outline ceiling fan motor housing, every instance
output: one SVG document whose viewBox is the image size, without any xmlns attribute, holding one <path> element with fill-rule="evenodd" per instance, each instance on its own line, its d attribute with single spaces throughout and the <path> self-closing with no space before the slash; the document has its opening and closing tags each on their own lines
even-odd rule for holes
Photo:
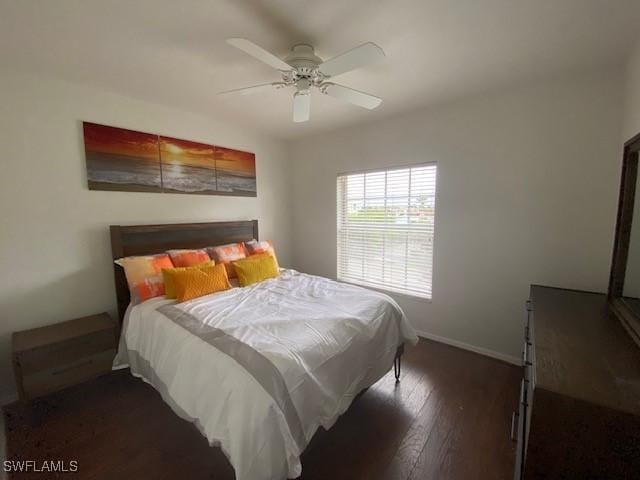
<svg viewBox="0 0 640 480">
<path fill-rule="evenodd" d="M 291 51 L 284 60 L 288 64 L 293 68 L 292 72 L 283 73 L 283 80 L 286 82 L 295 83 L 298 91 L 307 90 L 311 85 L 318 86 L 326 78 L 319 70 L 319 66 L 324 61 L 316 55 L 313 46 L 306 44 L 299 44 L 292 47 Z M 305 79 L 308 82 L 300 82 Z"/>
<path fill-rule="evenodd" d="M 306 44 L 298 44 L 293 46 L 290 52 L 284 60 L 288 64 L 297 69 L 306 69 L 311 70 L 315 69 L 324 61 L 315 54 L 313 46 Z"/>
</svg>

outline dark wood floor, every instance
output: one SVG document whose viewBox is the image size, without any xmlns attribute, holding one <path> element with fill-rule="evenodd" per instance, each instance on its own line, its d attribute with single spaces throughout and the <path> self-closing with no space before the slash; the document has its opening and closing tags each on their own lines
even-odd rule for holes
<svg viewBox="0 0 640 480">
<path fill-rule="evenodd" d="M 302 458 L 303 480 L 342 479 L 444 480 L 449 479 L 507 479 L 513 477 L 514 445 L 509 438 L 511 411 L 516 407 L 520 372 L 517 367 L 428 340 L 421 340 L 418 346 L 408 350 L 403 360 L 402 382 L 396 386 L 391 372 L 357 399 L 331 430 L 318 432 Z M 49 397 L 28 407 L 13 405 L 5 409 L 8 459 L 78 460 L 79 469 L 76 474 L 59 474 L 59 478 L 106 479 L 233 479 L 233 470 L 219 449 L 210 447 L 194 426 L 176 417 L 153 389 L 123 370 Z M 39 474 L 19 474 L 12 478 L 46 478 Z"/>
<path fill-rule="evenodd" d="M 640 299 L 628 297 L 624 297 L 625 300 L 634 312 L 638 315 L 640 315 Z"/>
</svg>

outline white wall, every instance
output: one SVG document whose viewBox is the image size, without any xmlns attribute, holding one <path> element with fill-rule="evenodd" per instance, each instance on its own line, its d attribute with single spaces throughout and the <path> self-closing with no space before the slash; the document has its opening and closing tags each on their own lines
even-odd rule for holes
<svg viewBox="0 0 640 480">
<path fill-rule="evenodd" d="M 420 331 L 509 356 L 519 355 L 524 317 L 524 305 L 531 283 L 606 292 L 615 220 L 620 158 L 621 102 L 621 72 L 606 71 L 589 73 L 448 104 L 371 124 L 296 141 L 291 148 L 294 190 L 293 239 L 293 264 L 300 270 L 331 277 L 336 276 L 336 175 L 341 172 L 422 162 L 438 162 L 438 181 L 433 302 L 429 303 L 410 297 L 396 296 L 411 321 Z"/>
<path fill-rule="evenodd" d="M 624 104 L 623 140 L 626 141 L 640 133 L 640 40 L 632 53 L 627 64 L 625 75 Z"/>
<path fill-rule="evenodd" d="M 109 224 L 131 224 L 258 219 L 261 237 L 274 240 L 282 265 L 290 264 L 290 173 L 285 145 L 233 126 L 212 114 L 206 117 L 174 110 L 89 88 L 46 79 L 0 72 L 0 266 L 0 397 L 14 392 L 9 352 L 10 332 L 103 311 L 115 312 L 115 300 L 108 228 Z M 81 126 L 83 120 L 222 145 L 256 152 L 258 198 L 88 191 Z"/>
</svg>

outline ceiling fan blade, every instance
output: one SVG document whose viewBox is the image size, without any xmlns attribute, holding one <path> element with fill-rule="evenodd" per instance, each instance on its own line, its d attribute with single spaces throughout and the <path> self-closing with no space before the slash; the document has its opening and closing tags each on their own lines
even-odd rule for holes
<svg viewBox="0 0 640 480">
<path fill-rule="evenodd" d="M 241 38 L 228 38 L 227 43 L 243 51 L 249 55 L 272 67 L 274 69 L 287 71 L 291 70 L 291 66 L 286 63 L 278 57 L 247 39 Z"/>
<path fill-rule="evenodd" d="M 310 117 L 311 96 L 308 92 L 304 94 L 296 92 L 294 95 L 293 104 L 293 120 L 295 123 L 299 123 L 308 121 Z"/>
<path fill-rule="evenodd" d="M 381 98 L 356 90 L 340 85 L 328 82 L 321 85 L 320 90 L 323 93 L 338 99 L 344 100 L 358 106 L 371 110 L 379 106 L 382 102 Z"/>
<path fill-rule="evenodd" d="M 283 82 L 274 82 L 270 83 L 262 84 L 251 86 L 234 89 L 218 92 L 218 95 L 237 94 L 241 95 L 245 95 L 262 92 L 262 91 L 271 90 L 274 88 L 280 88 L 285 85 Z"/>
<path fill-rule="evenodd" d="M 367 65 L 385 57 L 384 50 L 372 42 L 368 42 L 352 49 L 328 60 L 322 63 L 319 68 L 324 75 L 333 77 L 341 74 Z"/>
</svg>

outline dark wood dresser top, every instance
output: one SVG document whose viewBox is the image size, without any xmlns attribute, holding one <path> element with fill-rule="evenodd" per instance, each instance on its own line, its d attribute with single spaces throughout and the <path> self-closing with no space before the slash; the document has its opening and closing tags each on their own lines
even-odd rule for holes
<svg viewBox="0 0 640 480">
<path fill-rule="evenodd" d="M 535 383 L 538 388 L 620 411 L 640 415 L 640 350 L 608 308 L 606 295 L 553 288 L 534 285 L 530 288 L 533 307 L 535 346 Z"/>
<path fill-rule="evenodd" d="M 107 313 L 103 313 L 89 316 L 52 324 L 41 327 L 28 330 L 13 332 L 13 352 L 18 353 L 24 351 L 36 349 L 45 346 L 65 341 L 100 331 L 114 329 L 116 324 Z"/>
</svg>

